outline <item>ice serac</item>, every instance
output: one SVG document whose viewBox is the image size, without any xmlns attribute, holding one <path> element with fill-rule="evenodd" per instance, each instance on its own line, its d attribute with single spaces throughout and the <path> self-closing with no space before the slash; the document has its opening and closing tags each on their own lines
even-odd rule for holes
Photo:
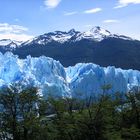
<svg viewBox="0 0 140 140">
<path fill-rule="evenodd" d="M 69 90 L 66 79 L 66 74 L 64 69 L 62 65 L 58 62 L 50 58 L 44 57 L 44 56 L 37 58 L 31 58 L 29 55 L 26 59 L 22 60 L 10 53 L 6 53 L 5 55 L 0 54 L 0 86 L 7 85 L 17 82 L 21 82 L 25 85 L 31 85 L 40 88 L 44 96 L 46 96 L 49 94 L 55 94 L 55 96 L 67 96 L 65 95 L 69 93 Z"/>
<path fill-rule="evenodd" d="M 69 67 L 66 69 L 67 77 L 67 81 L 68 81 L 70 86 L 71 92 L 73 95 L 74 96 L 85 96 L 83 97 L 90 96 L 95 96 L 99 94 L 103 93 L 103 91 L 102 87 L 107 86 L 105 85 L 110 85 L 111 87 L 107 92 L 111 94 L 113 94 L 117 92 L 124 93 L 128 92 L 130 90 L 135 87 L 139 87 L 140 81 L 140 72 L 135 70 L 129 70 L 115 69 L 115 67 L 108 67 L 104 68 L 97 65 L 91 63 L 85 64 L 80 63 L 73 67 Z"/>
<path fill-rule="evenodd" d="M 72 67 L 65 68 L 61 65 L 59 61 L 56 61 L 51 58 L 50 58 L 43 56 L 37 58 L 33 58 L 29 56 L 25 59 L 19 59 L 18 56 L 13 55 L 13 54 L 8 52 L 4 54 L 4 55 L 0 53 L 0 87 L 11 84 L 17 82 L 22 82 L 23 85 L 29 85 L 33 86 L 38 87 L 46 99 L 49 94 L 53 94 L 55 96 L 71 96 L 80 97 L 95 96 L 102 93 L 103 92 L 102 87 L 109 84 L 111 85 L 111 90 L 110 88 L 108 92 L 113 95 L 116 91 L 117 92 L 125 93 L 130 90 L 134 87 L 139 87 L 140 83 L 140 72 L 135 70 L 129 70 L 115 69 L 115 67 L 108 67 L 104 68 L 99 66 L 92 63 L 80 63 Z"/>
</svg>

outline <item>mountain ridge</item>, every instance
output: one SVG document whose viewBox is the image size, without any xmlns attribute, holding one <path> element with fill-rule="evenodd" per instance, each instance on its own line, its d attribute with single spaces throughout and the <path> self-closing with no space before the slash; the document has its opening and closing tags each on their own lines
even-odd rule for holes
<svg viewBox="0 0 140 140">
<path fill-rule="evenodd" d="M 59 31 L 49 32 L 42 35 L 40 35 L 36 37 L 31 40 L 29 40 L 23 43 L 26 43 L 26 46 L 29 42 L 30 43 L 39 39 L 41 40 L 43 37 L 43 39 L 46 38 L 45 43 L 46 45 L 49 42 L 54 41 L 58 42 L 63 43 L 70 40 L 75 41 L 79 41 L 83 39 L 90 39 L 96 41 L 101 41 L 105 38 L 110 37 L 119 38 L 129 40 L 136 40 L 129 37 L 123 35 L 115 34 L 111 34 L 111 32 L 109 32 L 109 31 L 102 28 L 98 26 L 96 26 L 87 31 L 82 32 L 78 31 L 77 31 L 74 29 L 72 29 L 66 32 L 67 31 Z M 41 44 L 39 41 L 38 44 Z"/>
<path fill-rule="evenodd" d="M 19 41 L 8 39 L 1 39 L 0 42 L 0 46 L 8 46 L 8 44 L 10 48 L 10 43 L 14 43 L 16 46 L 20 46 L 29 44 L 34 41 L 37 40 L 39 40 L 41 38 L 46 38 L 46 40 L 44 40 L 45 43 L 43 44 L 47 44 L 46 42 L 57 41 L 61 43 L 65 43 L 64 42 L 69 40 L 70 39 L 74 41 L 78 41 L 82 39 L 93 39 L 95 41 L 101 41 L 107 37 L 118 38 L 129 40 L 137 40 L 130 37 L 124 35 L 114 34 L 113 34 L 109 31 L 102 28 L 98 26 L 96 26 L 87 31 L 82 32 L 78 31 L 77 31 L 74 29 L 72 29 L 66 32 L 67 31 L 59 31 L 49 32 L 35 37 L 29 40 L 25 41 Z M 38 44 L 41 44 L 41 41 L 39 41 Z M 5 40 L 5 43 L 2 44 L 2 42 L 4 42 Z M 74 37 L 77 39 L 72 39 Z M 47 39 L 50 39 L 50 41 L 48 40 Z M 9 44 L 8 42 L 9 40 Z"/>
<path fill-rule="evenodd" d="M 23 43 L 16 48 L 9 50 L 15 54 L 19 55 L 20 58 L 26 58 L 26 56 L 30 55 L 33 57 L 38 57 L 43 55 L 60 61 L 64 67 L 72 66 L 78 63 L 93 63 L 98 64 L 104 67 L 109 66 L 114 66 L 118 68 L 127 69 L 133 69 L 140 70 L 140 41 L 131 38 L 126 36 L 114 34 L 111 34 L 109 31 L 97 26 L 86 32 L 82 32 L 82 33 L 73 29 L 67 32 L 59 31 L 52 32 L 44 34 L 34 38 L 35 39 L 33 39 Z M 8 50 L 3 47 L 0 47 L 0 52 L 4 53 Z"/>
</svg>

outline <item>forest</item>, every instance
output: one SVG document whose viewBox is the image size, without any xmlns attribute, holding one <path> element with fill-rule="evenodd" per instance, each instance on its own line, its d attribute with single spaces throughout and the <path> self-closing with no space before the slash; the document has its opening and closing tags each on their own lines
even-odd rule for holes
<svg viewBox="0 0 140 140">
<path fill-rule="evenodd" d="M 108 91 L 109 86 L 104 86 L 103 88 L 104 92 L 97 97 L 92 97 L 92 96 L 82 99 L 77 98 L 59 97 L 54 97 L 50 94 L 46 100 L 38 94 L 38 89 L 34 87 L 28 87 L 24 88 L 17 84 L 15 84 L 10 86 L 2 88 L 0 91 L 0 140 L 140 140 L 140 93 L 134 90 L 129 92 L 125 94 L 118 93 L 114 93 L 113 95 L 108 94 L 107 89 Z"/>
</svg>

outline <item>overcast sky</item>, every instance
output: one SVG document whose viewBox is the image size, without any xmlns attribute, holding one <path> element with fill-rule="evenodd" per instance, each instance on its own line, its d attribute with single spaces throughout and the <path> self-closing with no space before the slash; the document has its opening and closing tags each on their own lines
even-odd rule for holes
<svg viewBox="0 0 140 140">
<path fill-rule="evenodd" d="M 26 40 L 35 36 L 48 32 L 58 30 L 67 31 L 73 28 L 80 31 L 85 31 L 95 26 L 100 26 L 112 32 L 112 33 L 116 33 L 126 35 L 140 40 L 140 0 L 0 0 L 0 39 L 7 38 L 18 40 Z"/>
</svg>

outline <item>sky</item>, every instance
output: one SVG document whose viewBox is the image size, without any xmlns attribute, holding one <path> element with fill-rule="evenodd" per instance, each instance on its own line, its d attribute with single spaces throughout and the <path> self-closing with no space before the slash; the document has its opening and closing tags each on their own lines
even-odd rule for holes
<svg viewBox="0 0 140 140">
<path fill-rule="evenodd" d="M 95 26 L 100 26 L 103 28 L 108 30 L 112 33 L 126 35 L 136 39 L 140 39 L 140 0 L 0 0 L 0 39 L 5 39 L 20 40 L 24 41 L 36 36 L 49 32 L 58 30 L 67 31 L 73 28 L 79 31 L 86 31 L 90 29 Z"/>
</svg>

